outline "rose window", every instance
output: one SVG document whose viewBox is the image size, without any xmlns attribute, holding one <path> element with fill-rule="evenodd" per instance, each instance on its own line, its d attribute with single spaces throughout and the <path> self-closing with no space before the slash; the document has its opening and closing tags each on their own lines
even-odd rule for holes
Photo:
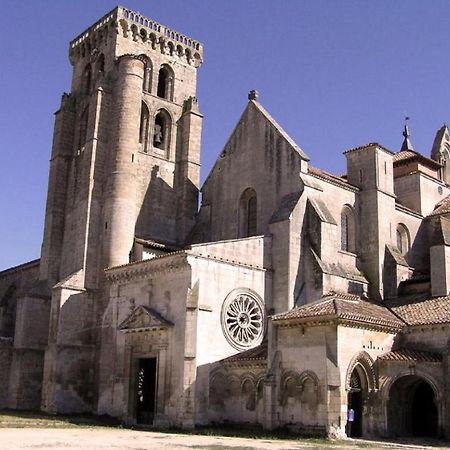
<svg viewBox="0 0 450 450">
<path fill-rule="evenodd" d="M 263 335 L 264 327 L 264 311 L 261 301 L 249 293 L 241 293 L 243 292 L 227 297 L 223 305 L 222 312 L 222 325 L 225 336 L 232 346 L 238 349 L 243 349 L 248 348 L 260 343 Z"/>
</svg>

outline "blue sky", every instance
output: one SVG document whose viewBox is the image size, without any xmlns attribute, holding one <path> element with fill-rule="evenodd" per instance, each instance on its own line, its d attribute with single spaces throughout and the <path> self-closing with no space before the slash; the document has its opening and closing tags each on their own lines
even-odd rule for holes
<svg viewBox="0 0 450 450">
<path fill-rule="evenodd" d="M 199 72 L 198 96 L 204 119 L 202 154 L 202 179 L 203 181 L 242 112 L 250 89 L 259 89 L 261 103 L 311 158 L 311 164 L 337 174 L 345 172 L 344 149 L 376 140 L 392 150 L 400 149 L 404 116 L 411 116 L 412 142 L 417 150 L 429 154 L 436 130 L 450 118 L 450 26 L 450 3 L 446 0 L 420 1 L 288 0 L 192 0 L 148 1 L 128 0 L 124 5 L 203 42 L 205 48 L 204 63 Z M 53 131 L 53 114 L 58 108 L 61 94 L 70 88 L 71 67 L 67 57 L 69 41 L 117 4 L 113 0 L 35 1 L 2 0 L 2 37 L 0 41 L 0 80 L 1 86 L 0 119 L 0 270 L 39 257 L 44 217 L 49 158 Z"/>
</svg>

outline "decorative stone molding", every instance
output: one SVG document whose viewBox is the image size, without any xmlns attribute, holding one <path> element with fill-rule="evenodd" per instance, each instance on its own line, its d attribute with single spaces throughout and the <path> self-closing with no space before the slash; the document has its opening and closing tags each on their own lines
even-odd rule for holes
<svg viewBox="0 0 450 450">
<path fill-rule="evenodd" d="M 126 282 L 133 280 L 145 279 L 157 275 L 190 268 L 187 262 L 187 253 L 180 251 L 146 260 L 135 262 L 120 266 L 105 269 L 105 275 L 108 281 L 113 283 Z"/>
</svg>

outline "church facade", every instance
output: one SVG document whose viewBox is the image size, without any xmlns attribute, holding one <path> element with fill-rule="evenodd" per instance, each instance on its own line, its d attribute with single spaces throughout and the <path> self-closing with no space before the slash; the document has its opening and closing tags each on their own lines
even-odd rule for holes
<svg viewBox="0 0 450 450">
<path fill-rule="evenodd" d="M 450 158 L 450 133 L 446 125 L 439 129 L 428 157 L 414 150 L 406 127 L 400 152 L 372 143 L 346 151 L 347 173 L 338 177 L 312 166 L 308 157 L 261 105 L 256 91 L 250 91 L 245 110 L 205 182 L 200 189 L 200 159 L 202 116 L 196 96 L 197 71 L 203 60 L 203 44 L 124 7 L 115 8 L 69 43 L 69 58 L 74 69 L 70 94 L 64 94 L 55 121 L 41 259 L 0 272 L 0 407 L 63 413 L 107 414 L 128 423 L 189 428 L 207 424 L 256 424 L 268 429 L 285 427 L 304 433 L 334 436 L 450 436 L 450 303 Z"/>
</svg>

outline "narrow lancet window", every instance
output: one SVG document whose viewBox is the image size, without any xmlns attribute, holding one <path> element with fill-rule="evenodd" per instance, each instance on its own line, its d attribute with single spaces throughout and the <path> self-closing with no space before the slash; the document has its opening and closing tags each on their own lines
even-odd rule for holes
<svg viewBox="0 0 450 450">
<path fill-rule="evenodd" d="M 148 140 L 149 126 L 149 111 L 147 105 L 143 102 L 142 101 L 141 110 L 140 126 L 139 137 L 139 143 L 141 146 L 141 150 L 145 152 L 147 151 Z"/>
</svg>

